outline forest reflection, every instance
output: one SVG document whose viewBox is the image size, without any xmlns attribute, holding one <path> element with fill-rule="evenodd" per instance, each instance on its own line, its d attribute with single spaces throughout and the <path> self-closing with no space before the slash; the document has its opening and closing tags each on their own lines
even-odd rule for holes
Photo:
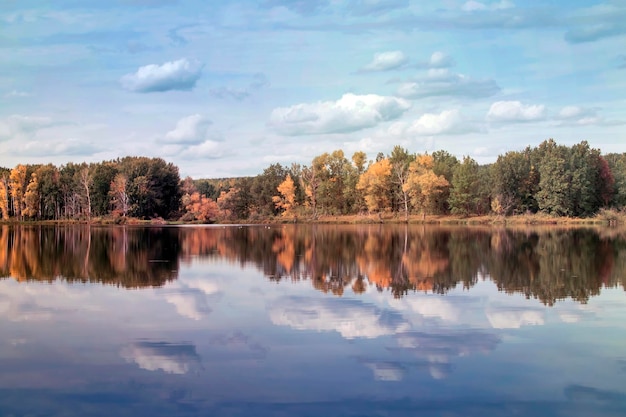
<svg viewBox="0 0 626 417">
<path fill-rule="evenodd" d="M 310 281 L 313 288 L 330 294 L 341 295 L 348 291 L 362 294 L 370 285 L 399 297 L 414 291 L 430 292 L 443 294 L 456 287 L 470 288 L 484 277 L 492 280 L 501 291 L 523 294 L 551 306 L 559 299 L 570 298 L 583 303 L 606 287 L 624 286 L 626 279 L 626 232 L 608 230 L 546 228 L 536 229 L 445 228 L 430 226 L 322 226 L 287 225 L 283 226 L 217 227 L 17 227 L 1 226 L 0 231 L 0 275 L 18 280 L 52 281 L 58 279 L 73 282 L 99 282 L 127 288 L 157 287 L 177 278 L 180 263 L 189 264 L 195 259 L 223 259 L 243 265 L 253 265 L 272 281 Z"/>
</svg>

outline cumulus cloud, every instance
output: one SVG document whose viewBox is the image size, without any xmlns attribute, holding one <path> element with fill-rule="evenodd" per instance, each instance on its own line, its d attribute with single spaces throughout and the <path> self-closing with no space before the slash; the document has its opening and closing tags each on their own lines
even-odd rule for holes
<svg viewBox="0 0 626 417">
<path fill-rule="evenodd" d="M 386 130 L 386 135 L 397 138 L 417 136 L 432 136 L 448 134 L 465 134 L 480 131 L 480 126 L 464 117 L 458 109 L 444 110 L 439 113 L 425 113 L 412 122 L 400 121 L 394 123 Z"/>
<path fill-rule="evenodd" d="M 142 369 L 150 371 L 161 371 L 171 374 L 186 374 L 191 370 L 200 368 L 201 364 L 201 357 L 197 354 L 195 346 L 191 344 L 159 342 L 141 341 L 129 345 L 123 348 L 120 353 L 121 357 L 130 363 L 135 363 Z"/>
<path fill-rule="evenodd" d="M 425 78 L 412 82 L 402 83 L 398 89 L 397 94 L 402 97 L 409 98 L 417 98 L 433 96 L 454 96 L 476 98 L 493 96 L 501 89 L 493 79 L 475 79 L 462 74 L 455 74 L 450 72 L 444 68 L 431 68 Z"/>
<path fill-rule="evenodd" d="M 230 146 L 219 140 L 212 139 L 208 139 L 198 144 L 190 146 L 185 148 L 176 155 L 187 160 L 202 159 L 217 159 L 234 154 L 234 149 Z"/>
<path fill-rule="evenodd" d="M 398 118 L 411 107 L 409 102 L 401 98 L 381 96 L 372 94 L 366 95 L 344 94 L 339 100 L 313 103 L 304 103 L 286 107 L 277 108 L 272 111 L 269 124 L 279 133 L 293 136 L 352 132 L 375 126 L 380 123 Z"/>
<path fill-rule="evenodd" d="M 409 329 L 409 323 L 400 315 L 391 311 L 382 310 L 372 305 L 355 300 L 348 300 L 331 298 L 319 299 L 292 296 L 278 299 L 269 308 L 270 320 L 277 325 L 288 326 L 298 330 L 323 331 L 336 331 L 343 337 L 347 339 L 362 338 L 375 338 L 387 335 L 392 335 Z"/>
<path fill-rule="evenodd" d="M 440 51 L 435 51 L 431 56 L 428 62 L 428 66 L 431 68 L 443 68 L 450 67 L 454 65 L 454 60 L 448 55 Z"/>
<path fill-rule="evenodd" d="M 386 71 L 399 68 L 405 65 L 408 61 L 408 57 L 401 51 L 387 51 L 389 52 L 375 53 L 373 60 L 362 68 L 363 71 Z"/>
<path fill-rule="evenodd" d="M 201 75 L 203 65 L 199 62 L 183 58 L 176 61 L 167 62 L 161 65 L 153 64 L 140 67 L 135 73 L 128 74 L 122 77 L 121 84 L 126 90 L 140 93 L 163 92 L 173 90 L 189 90 L 193 89 Z"/>
<path fill-rule="evenodd" d="M 165 135 L 165 142 L 179 144 L 197 144 L 201 143 L 206 139 L 208 128 L 212 122 L 207 118 L 199 114 L 194 114 L 183 118 L 178 121 L 176 127 Z"/>
<path fill-rule="evenodd" d="M 455 133 L 467 133 L 473 130 L 469 124 L 466 125 L 463 118 L 458 110 L 454 109 L 455 110 L 445 110 L 438 114 L 434 113 L 427 113 L 423 115 L 418 119 L 409 127 L 408 132 L 420 135 L 435 135 Z"/>
<path fill-rule="evenodd" d="M 541 120 L 545 118 L 545 105 L 527 105 L 523 104 L 519 101 L 497 101 L 492 104 L 487 114 L 487 120 L 495 122 L 527 122 Z"/>
</svg>

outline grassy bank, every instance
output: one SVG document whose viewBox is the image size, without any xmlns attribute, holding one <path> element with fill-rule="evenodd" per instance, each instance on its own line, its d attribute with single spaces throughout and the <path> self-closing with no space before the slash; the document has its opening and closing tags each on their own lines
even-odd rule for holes
<svg viewBox="0 0 626 417">
<path fill-rule="evenodd" d="M 465 217 L 450 215 L 410 215 L 407 220 L 404 215 L 394 213 L 372 214 L 342 215 L 337 216 L 323 215 L 316 218 L 306 217 L 279 217 L 259 219 L 252 222 L 245 220 L 237 223 L 268 224 L 287 224 L 291 223 L 310 224 L 406 224 L 459 225 L 475 225 L 504 227 L 513 226 L 527 226 L 531 225 L 544 226 L 554 225 L 565 226 L 621 226 L 626 225 L 626 212 L 611 210 L 603 210 L 593 217 L 585 218 L 557 217 L 539 213 L 511 216 L 498 216 L 494 215 Z M 166 225 L 203 224 L 199 222 L 184 222 L 175 220 L 167 221 L 160 219 L 145 220 L 129 217 L 94 217 L 89 223 L 85 220 L 60 220 L 26 221 L 20 222 L 12 219 L 8 221 L 0 221 L 0 224 L 13 225 L 23 224 L 30 225 L 71 225 L 75 224 L 108 225 Z"/>
</svg>

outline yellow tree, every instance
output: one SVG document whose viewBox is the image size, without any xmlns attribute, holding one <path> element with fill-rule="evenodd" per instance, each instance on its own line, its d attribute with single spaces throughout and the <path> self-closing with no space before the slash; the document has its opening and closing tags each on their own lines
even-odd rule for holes
<svg viewBox="0 0 626 417">
<path fill-rule="evenodd" d="M 195 219 L 204 222 L 215 222 L 217 219 L 220 211 L 216 202 L 208 197 L 202 195 L 198 192 L 192 193 L 187 202 L 186 210 L 193 215 Z"/>
<path fill-rule="evenodd" d="M 0 178 L 0 209 L 3 220 L 8 220 L 9 216 L 8 203 L 9 192 L 7 184 L 7 180 L 4 176 Z"/>
<path fill-rule="evenodd" d="M 273 200 L 275 204 L 278 209 L 283 209 L 282 216 L 291 216 L 297 204 L 295 200 L 295 185 L 289 173 L 283 182 L 277 187 L 278 192 L 282 195 L 278 196 L 273 196 Z"/>
<path fill-rule="evenodd" d="M 39 192 L 39 182 L 36 173 L 31 174 L 31 179 L 26 188 L 24 199 L 25 207 L 23 213 L 26 216 L 31 217 L 37 217 L 39 214 L 39 203 L 40 199 Z"/>
<path fill-rule="evenodd" d="M 24 196 L 26 185 L 26 173 L 27 169 L 25 165 L 20 164 L 10 171 L 9 184 L 10 192 L 13 202 L 13 208 L 16 217 L 21 220 L 24 203 Z"/>
<path fill-rule="evenodd" d="M 434 160 L 432 156 L 427 154 L 421 155 L 418 154 L 413 162 L 409 165 L 409 175 L 407 181 L 403 186 L 403 190 L 409 193 L 413 207 L 423 212 L 429 211 L 432 207 L 438 195 L 442 193 L 449 184 L 445 177 L 436 175 L 433 170 Z"/>
<path fill-rule="evenodd" d="M 389 189 L 390 189 L 391 170 L 392 168 L 389 159 L 385 158 L 370 165 L 366 171 L 361 175 L 357 184 L 357 189 L 363 192 L 367 207 L 370 212 L 382 211 L 390 207 Z"/>
<path fill-rule="evenodd" d="M 130 207 L 128 194 L 127 189 L 127 177 L 121 173 L 117 173 L 114 178 L 110 185 L 110 189 L 109 194 L 111 198 L 111 202 L 114 208 L 114 213 L 120 214 L 125 218 Z"/>
</svg>

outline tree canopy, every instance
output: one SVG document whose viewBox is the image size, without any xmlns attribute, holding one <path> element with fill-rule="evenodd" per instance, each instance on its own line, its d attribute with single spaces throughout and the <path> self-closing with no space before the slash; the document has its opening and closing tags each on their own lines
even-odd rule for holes
<svg viewBox="0 0 626 417">
<path fill-rule="evenodd" d="M 364 152 L 356 151 L 349 160 L 341 149 L 315 156 L 309 165 L 292 164 L 289 168 L 276 162 L 254 177 L 211 179 L 180 179 L 178 167 L 162 159 L 132 156 L 98 163 L 70 163 L 60 166 L 19 164 L 12 169 L 0 168 L 0 214 L 4 220 L 89 219 L 94 216 L 178 219 L 206 222 L 259 220 L 278 216 L 315 218 L 319 215 L 332 215 L 388 212 L 407 216 L 411 213 L 473 215 L 495 214 L 504 215 L 540 212 L 556 216 L 590 217 L 603 208 L 626 209 L 626 153 L 603 155 L 584 141 L 572 146 L 559 145 L 551 138 L 536 147 L 503 153 L 493 164 L 481 165 L 469 156 L 459 159 L 444 150 L 419 154 L 398 146 L 388 155 L 379 152 L 374 160 L 369 160 Z"/>
</svg>

